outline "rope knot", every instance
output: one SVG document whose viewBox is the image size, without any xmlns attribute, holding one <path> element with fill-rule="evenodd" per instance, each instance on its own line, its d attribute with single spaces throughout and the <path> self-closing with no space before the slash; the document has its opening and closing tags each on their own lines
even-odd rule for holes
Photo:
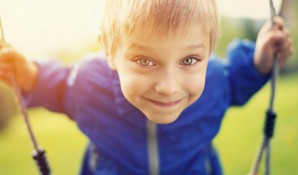
<svg viewBox="0 0 298 175">
<path fill-rule="evenodd" d="M 273 137 L 275 125 L 276 117 L 276 113 L 274 113 L 274 112 L 270 110 L 266 112 L 266 118 L 264 128 L 264 133 L 267 138 L 269 138 Z"/>
</svg>

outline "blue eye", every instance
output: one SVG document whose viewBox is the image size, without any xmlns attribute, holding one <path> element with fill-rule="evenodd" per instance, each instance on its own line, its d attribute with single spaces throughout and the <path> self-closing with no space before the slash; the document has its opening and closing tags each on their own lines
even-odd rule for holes
<svg viewBox="0 0 298 175">
<path fill-rule="evenodd" d="M 194 64 L 198 61 L 200 60 L 194 57 L 188 57 L 184 59 L 180 62 L 180 64 L 185 65 L 193 65 Z"/>
<path fill-rule="evenodd" d="M 140 58 L 135 61 L 142 66 L 154 66 L 154 64 L 151 60 L 144 58 Z"/>
</svg>

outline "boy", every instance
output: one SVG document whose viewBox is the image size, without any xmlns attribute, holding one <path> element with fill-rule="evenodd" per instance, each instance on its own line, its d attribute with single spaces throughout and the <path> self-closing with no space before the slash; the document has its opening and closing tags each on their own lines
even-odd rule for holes
<svg viewBox="0 0 298 175">
<path fill-rule="evenodd" d="M 278 57 L 281 68 L 291 53 L 291 43 L 288 32 L 280 18 L 275 18 L 275 25 L 272 30 L 270 24 L 265 25 L 260 32 L 256 45 L 247 41 L 237 41 L 232 44 L 229 51 L 229 60 L 224 63 L 217 59 L 215 55 L 211 53 L 214 48 L 219 35 L 217 13 L 215 0 L 187 0 L 183 1 L 163 0 L 122 0 L 120 1 L 107 1 L 105 15 L 102 26 L 102 34 L 99 38 L 103 44 L 105 53 L 91 56 L 72 68 L 67 68 L 56 61 L 33 63 L 2 42 L 0 48 L 0 76 L 2 81 L 9 83 L 7 76 L 8 72 L 14 74 L 30 107 L 41 106 L 53 111 L 65 113 L 76 122 L 81 130 L 90 140 L 90 144 L 86 152 L 81 173 L 85 175 L 92 174 L 167 174 L 176 175 L 201 174 L 221 174 L 220 165 L 216 154 L 212 147 L 212 140 L 219 130 L 223 116 L 228 107 L 232 105 L 242 105 L 267 82 L 272 65 L 273 52 L 278 52 Z"/>
</svg>

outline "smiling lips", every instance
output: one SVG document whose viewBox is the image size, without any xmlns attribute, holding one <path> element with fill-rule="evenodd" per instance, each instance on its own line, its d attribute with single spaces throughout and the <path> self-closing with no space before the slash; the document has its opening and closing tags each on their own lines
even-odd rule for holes
<svg viewBox="0 0 298 175">
<path fill-rule="evenodd" d="M 147 100 L 156 106 L 164 108 L 168 108 L 173 107 L 179 104 L 183 99 L 175 100 L 177 101 L 168 102 L 164 102 L 156 101 L 151 99 L 147 99 Z"/>
</svg>

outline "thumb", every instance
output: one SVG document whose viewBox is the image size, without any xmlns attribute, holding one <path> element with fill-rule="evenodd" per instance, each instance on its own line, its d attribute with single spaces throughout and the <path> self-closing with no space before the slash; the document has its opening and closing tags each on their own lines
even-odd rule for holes
<svg viewBox="0 0 298 175">
<path fill-rule="evenodd" d="M 274 23 L 272 29 L 275 30 L 279 30 L 283 31 L 285 23 L 284 25 L 284 23 L 283 19 L 279 16 L 275 16 L 273 20 L 274 20 Z"/>
</svg>

